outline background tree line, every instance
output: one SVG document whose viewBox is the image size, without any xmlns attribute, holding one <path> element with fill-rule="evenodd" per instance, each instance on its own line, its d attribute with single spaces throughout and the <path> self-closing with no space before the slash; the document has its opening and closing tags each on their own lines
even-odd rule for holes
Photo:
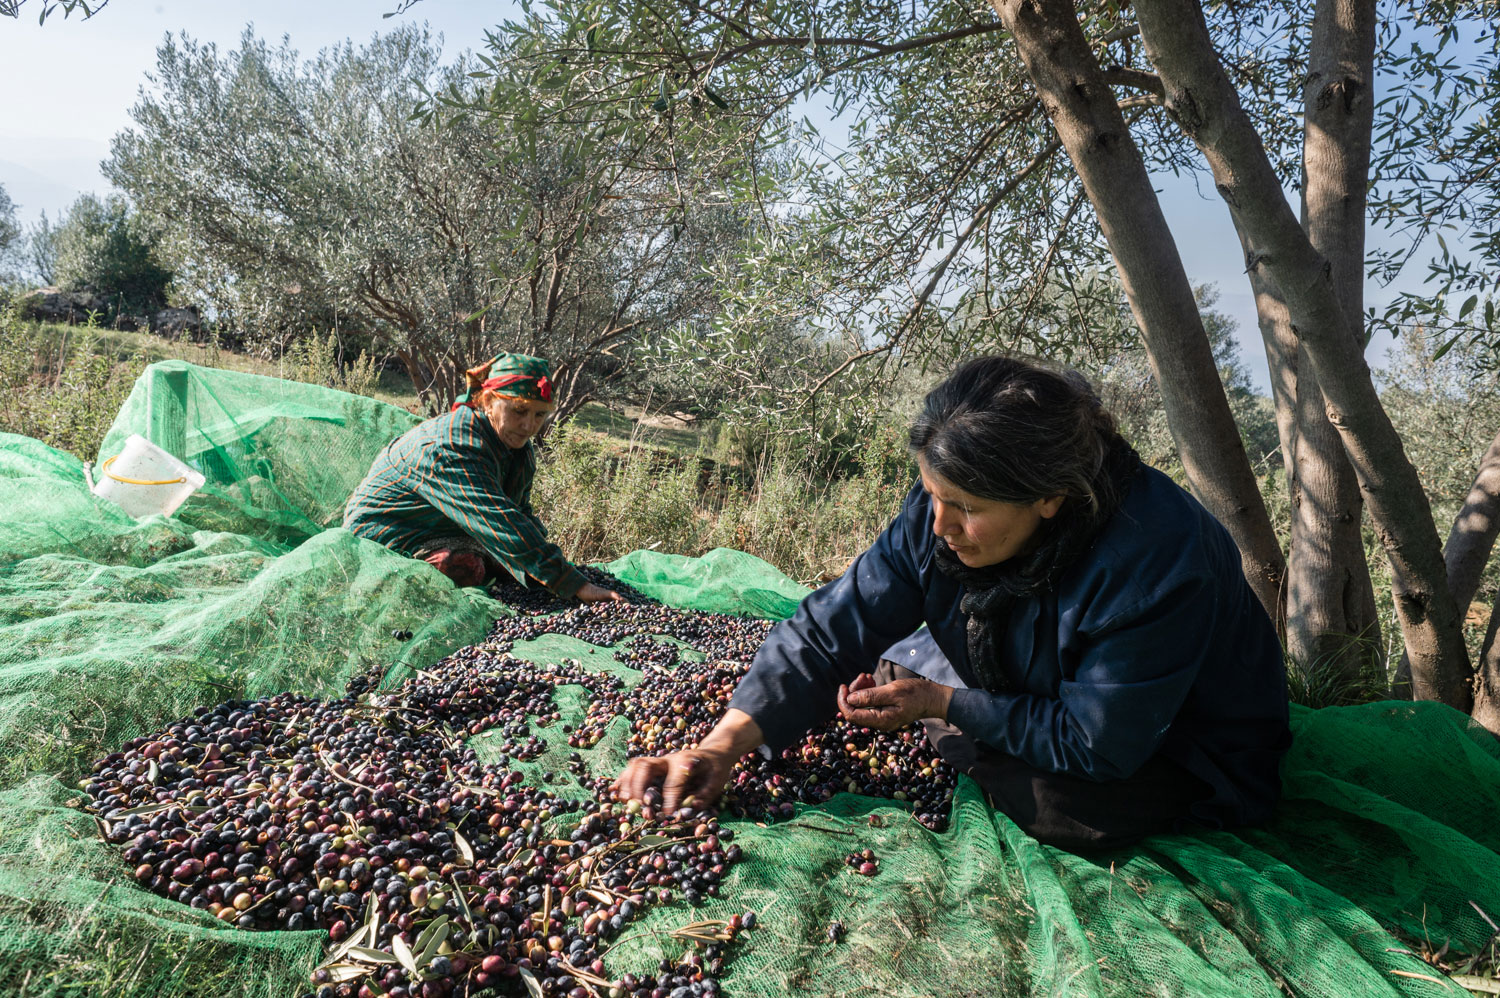
<svg viewBox="0 0 1500 998">
<path fill-rule="evenodd" d="M 16 206 L 0 185 L 0 284 L 56 286 L 66 291 L 86 291 L 102 297 L 109 305 L 101 320 L 112 320 L 118 315 L 142 315 L 165 307 L 172 275 L 161 261 L 158 246 L 160 235 L 119 194 L 101 198 L 93 194 L 82 194 L 58 220 L 52 222 L 43 212 L 39 220 L 23 227 L 16 219 Z"/>
<path fill-rule="evenodd" d="M 445 407 L 462 384 L 464 368 L 502 348 L 550 357 L 564 417 L 590 399 L 634 401 L 652 390 L 651 368 L 633 361 L 648 331 L 706 321 L 717 310 L 711 268 L 728 265 L 753 220 L 722 192 L 744 164 L 685 177 L 648 144 L 627 145 L 620 130 L 592 126 L 585 120 L 501 127 L 471 113 L 417 114 L 433 92 L 457 101 L 509 104 L 515 87 L 504 52 L 446 62 L 426 31 L 408 26 L 360 47 L 345 45 L 304 61 L 287 43 L 272 47 L 249 32 L 231 53 L 181 37 L 163 43 L 154 84 L 132 111 L 138 126 L 117 136 L 106 173 L 161 232 L 177 295 L 204 303 L 221 322 L 255 343 L 283 344 L 310 328 L 331 329 L 396 360 L 432 410 Z"/>
</svg>

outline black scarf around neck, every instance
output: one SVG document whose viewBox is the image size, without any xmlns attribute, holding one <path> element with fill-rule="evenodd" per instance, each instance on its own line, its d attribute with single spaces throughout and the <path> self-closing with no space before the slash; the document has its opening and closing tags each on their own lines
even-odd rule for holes
<svg viewBox="0 0 1500 998">
<path fill-rule="evenodd" d="M 996 565 L 973 568 L 966 566 L 941 542 L 934 557 L 939 570 L 960 583 L 963 589 L 959 610 L 966 615 L 966 641 L 970 668 L 980 687 L 992 692 L 1015 692 L 1001 660 L 999 645 L 1012 607 L 1018 601 L 1052 589 L 1063 574 L 1090 549 L 1103 527 L 1118 509 L 1141 462 L 1133 448 L 1122 437 L 1115 436 L 1092 483 L 1099 503 L 1087 508 L 1070 497 L 1056 516 L 1041 523 L 1039 540 L 1025 552 Z"/>
</svg>

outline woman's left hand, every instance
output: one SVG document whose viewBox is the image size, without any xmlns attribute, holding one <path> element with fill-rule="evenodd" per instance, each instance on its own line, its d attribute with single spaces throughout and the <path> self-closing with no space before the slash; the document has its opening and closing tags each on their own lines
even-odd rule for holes
<svg viewBox="0 0 1500 998">
<path fill-rule="evenodd" d="M 865 727 L 887 731 L 902 728 L 917 720 L 928 718 L 945 719 L 953 688 L 919 678 L 902 678 L 877 687 L 870 674 L 862 674 L 851 684 L 840 686 L 837 701 L 842 716 L 852 723 Z"/>
</svg>

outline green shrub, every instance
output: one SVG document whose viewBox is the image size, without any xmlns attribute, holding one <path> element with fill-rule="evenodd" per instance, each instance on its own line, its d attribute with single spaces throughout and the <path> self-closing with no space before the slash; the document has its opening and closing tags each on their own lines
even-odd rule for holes
<svg viewBox="0 0 1500 998">
<path fill-rule="evenodd" d="M 27 435 L 86 459 L 92 459 L 146 361 L 143 356 L 120 362 L 98 350 L 93 328 L 49 327 L 21 320 L 10 302 L 0 309 L 0 431 Z"/>
<path fill-rule="evenodd" d="M 374 359 L 363 349 L 353 361 L 344 362 L 344 352 L 337 336 L 331 333 L 325 338 L 315 332 L 292 341 L 283 355 L 280 370 L 281 377 L 301 382 L 321 385 L 354 394 L 374 397 L 379 383 L 379 373 Z"/>
</svg>

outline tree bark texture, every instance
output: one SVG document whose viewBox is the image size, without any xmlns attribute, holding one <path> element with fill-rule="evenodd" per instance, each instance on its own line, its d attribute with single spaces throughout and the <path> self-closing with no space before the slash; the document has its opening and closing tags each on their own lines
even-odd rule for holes
<svg viewBox="0 0 1500 998">
<path fill-rule="evenodd" d="M 1371 682 L 1372 649 L 1380 649 L 1379 623 L 1362 535 L 1362 495 L 1338 433 L 1328 420 L 1326 403 L 1301 337 L 1296 337 L 1293 453 L 1294 474 L 1289 475 L 1292 514 L 1287 593 L 1287 643 L 1291 657 L 1305 667 L 1331 671 L 1352 688 L 1367 686 Z M 1360 351 L 1365 347 L 1362 323 L 1367 191 L 1374 104 L 1372 82 L 1377 15 L 1374 0 L 1319 0 L 1315 11 L 1304 94 L 1303 225 L 1312 246 L 1330 262 L 1334 288 L 1350 327 L 1328 335 L 1352 335 Z"/>
<path fill-rule="evenodd" d="M 1471 675 L 1457 608 L 1451 596 L 1429 501 L 1376 392 L 1365 358 L 1344 312 L 1330 263 L 1316 250 L 1288 204 L 1261 141 L 1224 72 L 1198 4 L 1192 0 L 1137 0 L 1135 6 L 1146 52 L 1164 82 L 1167 109 L 1204 155 L 1219 190 L 1248 241 L 1247 269 L 1261 269 L 1283 299 L 1326 401 L 1328 417 L 1341 436 L 1391 565 L 1397 614 L 1413 667 L 1414 693 L 1466 711 L 1472 707 Z"/>
<path fill-rule="evenodd" d="M 1380 647 L 1378 617 L 1361 534 L 1359 493 L 1340 440 L 1327 419 L 1314 381 L 1310 386 L 1318 406 L 1306 407 L 1311 370 L 1290 320 L 1290 314 L 1275 287 L 1257 270 L 1249 275 L 1266 352 L 1291 510 L 1291 538 L 1284 595 L 1285 624 L 1283 631 L 1289 659 L 1306 673 L 1335 669 L 1348 687 L 1366 686 L 1372 679 L 1370 649 Z M 1329 464 L 1336 461 L 1354 494 L 1353 504 L 1337 502 L 1342 493 L 1330 487 Z M 1320 432 L 1308 434 L 1307 421 L 1313 421 Z"/>
<path fill-rule="evenodd" d="M 1491 612 L 1482 652 L 1472 717 L 1490 732 L 1500 732 L 1500 648 L 1496 640 L 1497 633 L 1500 629 L 1500 598 L 1498 598 Z"/>
<path fill-rule="evenodd" d="M 1474 598 L 1500 528 L 1500 436 L 1496 436 L 1481 459 L 1475 481 L 1451 528 L 1444 551 L 1449 587 L 1460 610 L 1466 609 Z"/>
<path fill-rule="evenodd" d="M 1460 612 L 1471 606 L 1500 529 L 1500 436 L 1496 436 L 1481 459 L 1476 477 L 1464 505 L 1454 520 L 1444 550 L 1448 583 Z M 1492 611 L 1480 666 L 1482 689 L 1500 690 L 1500 655 L 1493 647 L 1497 623 L 1496 612 Z M 1410 683 L 1410 663 L 1404 655 L 1396 676 L 1397 686 Z M 1476 704 L 1475 717 L 1480 713 Z"/>
<path fill-rule="evenodd" d="M 1188 480 L 1199 500 L 1229 530 L 1239 548 L 1246 577 L 1273 620 L 1279 621 L 1284 559 L 1222 387 L 1194 295 L 1141 156 L 1080 27 L 1072 4 L 1063 0 L 991 0 L 1014 40 L 1026 69 L 1097 214 L 1146 347 Z"/>
</svg>

